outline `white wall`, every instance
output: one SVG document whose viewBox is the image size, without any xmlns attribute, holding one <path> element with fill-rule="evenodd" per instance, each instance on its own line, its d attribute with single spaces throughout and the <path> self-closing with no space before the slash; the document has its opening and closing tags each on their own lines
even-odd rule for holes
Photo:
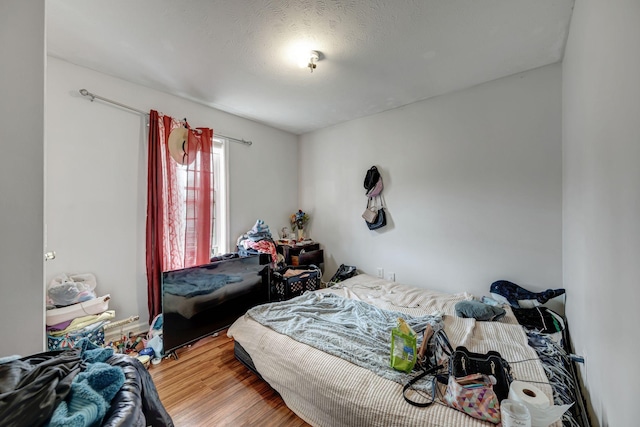
<svg viewBox="0 0 640 427">
<path fill-rule="evenodd" d="M 575 6 L 563 66 L 564 277 L 565 285 L 571 295 L 567 308 L 576 353 L 586 356 L 586 367 L 582 371 L 584 383 L 589 392 L 597 426 L 638 426 L 637 398 L 636 393 L 640 370 L 636 358 L 640 351 L 638 327 L 640 323 L 640 264 L 638 260 L 640 252 L 640 95 L 640 3 L 636 0 L 578 0 Z"/>
<path fill-rule="evenodd" d="M 47 101 L 47 195 L 48 243 L 57 253 L 57 259 L 46 266 L 47 281 L 59 272 L 93 272 L 97 277 L 99 294 L 111 293 L 112 299 L 110 308 L 115 308 L 117 319 L 139 314 L 143 320 L 148 320 L 145 259 L 145 243 L 147 156 L 147 119 L 141 115 L 98 101 L 91 102 L 77 93 L 82 87 L 96 94 L 145 111 L 154 109 L 177 118 L 186 117 L 192 126 L 208 126 L 221 134 L 254 141 L 252 147 L 230 142 L 230 190 L 231 238 L 234 244 L 237 237 L 251 228 L 257 219 L 264 219 L 274 233 L 288 221 L 288 215 L 296 208 L 297 182 L 289 170 L 277 166 L 295 164 L 297 157 L 297 136 L 176 97 L 117 79 L 53 58 L 49 58 Z"/>
<path fill-rule="evenodd" d="M 0 319 L 0 357 L 15 354 L 26 355 L 44 350 L 44 299 L 43 294 L 44 276 L 43 257 L 44 151 L 45 39 L 45 1 L 3 0 L 0 4 L 0 80 L 0 142 L 3 152 L 0 170 Z"/>
<path fill-rule="evenodd" d="M 300 206 L 311 214 L 310 235 L 326 248 L 326 275 L 330 276 L 341 263 L 351 264 L 368 273 L 375 274 L 378 266 L 395 273 L 397 282 L 446 291 L 470 291 L 478 295 L 488 295 L 490 283 L 499 279 L 511 280 L 532 290 L 561 287 L 561 66 L 556 64 L 353 121 L 301 136 L 300 149 Z M 360 215 L 367 204 L 363 182 L 366 170 L 375 163 L 382 172 L 389 225 L 379 231 L 369 231 Z"/>
</svg>

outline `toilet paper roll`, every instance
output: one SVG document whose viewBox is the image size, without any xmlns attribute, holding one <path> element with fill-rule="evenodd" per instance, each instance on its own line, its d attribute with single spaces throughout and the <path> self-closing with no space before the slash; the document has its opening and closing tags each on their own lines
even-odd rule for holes
<svg viewBox="0 0 640 427">
<path fill-rule="evenodd" d="M 527 407 L 524 403 L 513 401 L 509 399 L 503 399 L 500 404 L 501 414 L 501 419 L 502 427 L 531 427 L 531 418 L 530 413 Z"/>
<path fill-rule="evenodd" d="M 509 399 L 525 403 L 527 407 L 533 407 L 541 409 L 544 409 L 551 406 L 549 399 L 540 389 L 531 384 L 516 380 L 511 383 L 508 397 Z"/>
<path fill-rule="evenodd" d="M 551 404 L 549 398 L 538 388 L 531 384 L 520 381 L 513 381 L 510 386 L 508 397 L 512 401 L 523 403 L 527 408 L 531 416 L 531 427 L 547 427 L 559 419 L 565 411 L 569 409 L 573 404 L 556 406 Z"/>
</svg>

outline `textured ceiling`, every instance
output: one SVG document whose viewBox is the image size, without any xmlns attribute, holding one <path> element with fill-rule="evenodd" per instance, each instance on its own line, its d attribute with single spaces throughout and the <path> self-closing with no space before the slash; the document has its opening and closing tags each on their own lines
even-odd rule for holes
<svg viewBox="0 0 640 427">
<path fill-rule="evenodd" d="M 47 47 L 50 55 L 126 80 L 186 98 L 287 131 L 300 134 L 559 61 L 563 54 L 574 0 L 212 0 L 47 0 Z M 313 73 L 295 64 L 289 52 L 300 45 L 320 51 L 323 56 Z"/>
</svg>

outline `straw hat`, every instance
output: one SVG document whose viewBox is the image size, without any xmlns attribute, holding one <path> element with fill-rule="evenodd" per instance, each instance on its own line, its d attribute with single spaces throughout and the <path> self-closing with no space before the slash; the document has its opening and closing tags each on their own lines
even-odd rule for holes
<svg viewBox="0 0 640 427">
<path fill-rule="evenodd" d="M 169 152 L 172 158 L 179 164 L 183 165 L 191 163 L 195 160 L 195 150 L 193 150 L 192 143 L 189 142 L 189 129 L 182 126 L 171 131 L 168 141 Z M 190 150 L 194 155 L 190 156 Z"/>
</svg>

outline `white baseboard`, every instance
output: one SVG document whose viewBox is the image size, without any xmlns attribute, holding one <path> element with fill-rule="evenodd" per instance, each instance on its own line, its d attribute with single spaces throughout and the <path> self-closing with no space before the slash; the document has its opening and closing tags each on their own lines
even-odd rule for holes
<svg viewBox="0 0 640 427">
<path fill-rule="evenodd" d="M 130 332 L 133 335 L 137 335 L 143 333 L 147 333 L 149 330 L 149 326 L 147 322 L 138 320 L 134 322 L 128 323 L 121 326 L 117 326 L 110 328 L 105 329 L 105 343 L 107 344 L 114 341 L 120 340 L 124 336 L 128 336 Z"/>
</svg>

